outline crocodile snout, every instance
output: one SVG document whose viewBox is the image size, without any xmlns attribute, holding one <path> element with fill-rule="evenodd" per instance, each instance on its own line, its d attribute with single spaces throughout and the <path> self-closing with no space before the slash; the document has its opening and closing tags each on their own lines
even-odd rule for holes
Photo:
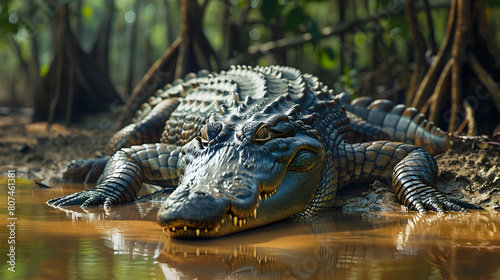
<svg viewBox="0 0 500 280">
<path fill-rule="evenodd" d="M 220 195 L 216 195 L 201 191 L 192 191 L 181 190 L 179 191 L 174 191 L 168 199 L 164 203 L 158 214 L 158 221 L 161 226 L 165 228 L 179 228 L 183 229 L 185 227 L 192 229 L 202 229 L 215 227 L 228 208 L 225 200 Z"/>
</svg>

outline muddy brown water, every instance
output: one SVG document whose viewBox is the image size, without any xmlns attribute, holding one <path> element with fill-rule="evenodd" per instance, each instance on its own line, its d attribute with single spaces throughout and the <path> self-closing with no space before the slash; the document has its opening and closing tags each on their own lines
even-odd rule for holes
<svg viewBox="0 0 500 280">
<path fill-rule="evenodd" d="M 345 215 L 335 211 L 318 215 L 312 221 L 284 221 L 253 230 L 221 238 L 205 240 L 179 240 L 166 237 L 155 221 L 158 204 L 147 201 L 112 207 L 108 215 L 98 207 L 89 214 L 74 208 L 75 212 L 66 212 L 49 207 L 45 203 L 48 199 L 84 189 L 83 185 L 57 185 L 50 189 L 33 188 L 32 182 L 17 178 L 14 216 L 9 215 L 6 177 L 0 177 L 0 219 L 3 224 L 0 231 L 0 279 L 255 279 L 500 279 L 500 213 L 488 211 L 476 211 L 439 215 L 431 213 L 421 215 L 410 213 L 404 215 L 385 213 Z M 12 251 L 8 243 L 13 233 L 15 243 L 15 272 L 10 271 L 12 263 L 8 263 Z M 6 225 L 12 222 L 12 217 L 16 217 L 14 234 Z"/>
</svg>

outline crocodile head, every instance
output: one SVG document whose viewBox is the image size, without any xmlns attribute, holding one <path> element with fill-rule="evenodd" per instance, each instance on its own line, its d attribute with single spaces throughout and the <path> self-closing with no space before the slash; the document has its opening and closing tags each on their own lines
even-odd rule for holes
<svg viewBox="0 0 500 280">
<path fill-rule="evenodd" d="M 325 155 L 325 147 L 320 141 L 316 131 L 301 121 L 294 121 L 286 115 L 273 115 L 255 114 L 247 120 L 234 116 L 223 122 L 212 119 L 202 129 L 199 136 L 184 146 L 179 164 L 179 169 L 182 175 L 178 187 L 165 201 L 158 213 L 158 221 L 168 235 L 175 237 L 216 237 L 268 224 L 297 214 L 305 210 L 312 200 L 318 187 Z"/>
</svg>

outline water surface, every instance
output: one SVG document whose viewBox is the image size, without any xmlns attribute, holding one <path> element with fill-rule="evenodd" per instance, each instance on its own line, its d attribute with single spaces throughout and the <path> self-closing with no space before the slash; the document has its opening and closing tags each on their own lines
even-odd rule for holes
<svg viewBox="0 0 500 280">
<path fill-rule="evenodd" d="M 495 212 L 477 211 L 439 215 L 431 213 L 423 215 L 412 213 L 400 215 L 386 213 L 346 215 L 336 212 L 324 213 L 309 221 L 285 221 L 257 229 L 221 238 L 205 240 L 178 240 L 165 237 L 156 221 L 157 204 L 145 201 L 113 207 L 108 215 L 98 208 L 89 213 L 82 212 L 76 207 L 71 209 L 78 212 L 66 212 L 51 208 L 45 204 L 45 200 L 84 189 L 83 185 L 57 185 L 50 189 L 33 188 L 32 182 L 19 179 L 16 185 L 16 216 L 15 244 L 16 264 L 14 273 L 8 270 L 9 239 L 7 193 L 6 177 L 0 177 L 0 219 L 4 224 L 0 232 L 0 279 L 250 279 L 258 277 L 262 279 L 500 279 L 500 235 L 497 228 L 500 223 L 500 214 Z"/>
</svg>

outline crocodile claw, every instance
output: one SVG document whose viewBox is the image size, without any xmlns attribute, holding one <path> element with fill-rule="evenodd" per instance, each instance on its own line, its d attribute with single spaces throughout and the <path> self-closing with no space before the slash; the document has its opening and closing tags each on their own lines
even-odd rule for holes
<svg viewBox="0 0 500 280">
<path fill-rule="evenodd" d="M 65 196 L 52 199 L 47 201 L 47 204 L 54 207 L 63 207 L 67 206 L 80 205 L 81 208 L 85 208 L 96 205 L 102 205 L 105 209 L 109 209 L 111 205 L 116 203 L 117 201 L 116 197 L 105 193 L 98 187 L 91 189 L 82 191 Z"/>
<path fill-rule="evenodd" d="M 478 206 L 456 199 L 450 198 L 433 188 L 429 187 L 423 194 L 417 194 L 411 195 L 404 200 L 406 200 L 406 204 L 410 210 L 416 211 L 420 213 L 424 213 L 427 211 L 433 211 L 441 214 L 450 211 L 457 211 L 464 212 L 468 209 L 483 209 L 482 207 Z"/>
<path fill-rule="evenodd" d="M 392 183 L 394 191 L 400 202 L 411 210 L 421 213 L 428 211 L 433 211 L 439 213 L 444 213 L 448 211 L 459 211 L 463 212 L 467 209 L 483 209 L 474 205 L 455 199 L 450 198 L 444 194 L 435 189 L 437 177 L 437 172 L 438 168 L 435 159 L 429 154 L 420 148 L 416 148 L 409 152 L 395 167 L 393 173 Z"/>
</svg>

